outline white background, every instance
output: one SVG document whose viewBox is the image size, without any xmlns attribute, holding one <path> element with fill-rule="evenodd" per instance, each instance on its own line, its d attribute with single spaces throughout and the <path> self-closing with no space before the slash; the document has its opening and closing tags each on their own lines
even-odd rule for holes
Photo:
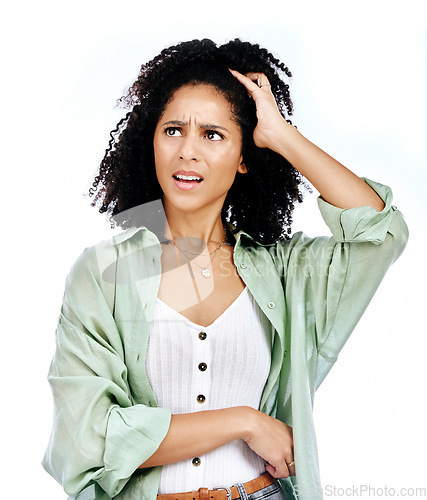
<svg viewBox="0 0 427 500">
<path fill-rule="evenodd" d="M 39 464 L 48 440 L 52 415 L 51 395 L 45 378 L 54 348 L 54 334 L 66 273 L 83 248 L 111 235 L 108 224 L 83 196 L 107 145 L 109 133 L 123 113 L 114 109 L 115 101 L 134 80 L 141 65 L 167 46 L 183 40 L 208 37 L 220 43 L 236 37 L 263 44 L 287 63 L 294 76 L 291 88 L 296 109 L 293 120 L 301 133 L 358 174 L 392 186 L 396 205 L 404 212 L 410 231 L 410 241 L 404 254 L 392 268 L 324 384 L 317 393 L 315 411 L 322 478 L 326 495 L 336 499 L 349 494 L 341 490 L 330 496 L 331 488 L 372 487 L 370 498 L 381 494 L 379 488 L 427 488 L 426 459 L 426 308 L 426 250 L 425 87 L 425 15 L 420 2 L 366 1 L 277 1 L 250 3 L 240 1 L 182 2 L 90 1 L 66 2 L 16 2 L 3 11 L 0 29 L 2 56 L 1 168 L 3 216 L 2 241 L 2 352 L 1 375 L 3 477 L 0 498 L 62 499 L 63 491 Z M 311 236 L 328 233 L 320 218 L 313 193 L 296 212 L 294 230 L 303 230 Z"/>
</svg>

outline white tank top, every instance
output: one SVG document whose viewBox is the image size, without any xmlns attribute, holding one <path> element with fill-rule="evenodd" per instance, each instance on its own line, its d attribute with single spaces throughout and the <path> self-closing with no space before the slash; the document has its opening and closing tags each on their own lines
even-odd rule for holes
<svg viewBox="0 0 427 500">
<path fill-rule="evenodd" d="M 246 287 L 232 304 L 211 324 L 206 327 L 195 324 L 157 298 L 152 321 L 146 363 L 147 374 L 159 407 L 171 408 L 172 414 L 177 414 L 239 406 L 250 406 L 259 410 L 262 393 L 270 370 L 271 350 L 268 335 L 268 320 Z M 251 450 L 243 440 L 235 440 L 209 453 L 173 464 L 163 466 L 160 483 L 159 493 L 174 493 L 196 490 L 202 487 L 211 488 L 249 481 L 265 472 L 265 461 Z"/>
</svg>

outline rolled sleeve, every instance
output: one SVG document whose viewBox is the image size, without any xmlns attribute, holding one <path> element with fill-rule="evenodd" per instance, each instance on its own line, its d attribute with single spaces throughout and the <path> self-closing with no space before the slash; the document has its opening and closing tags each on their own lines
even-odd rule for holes
<svg viewBox="0 0 427 500">
<path fill-rule="evenodd" d="M 124 486 L 137 468 L 156 451 L 168 432 L 171 416 L 170 410 L 163 408 L 149 408 L 142 404 L 126 408 L 115 407 L 110 414 L 106 435 L 106 444 L 104 458 L 105 472 L 98 482 L 103 489 L 112 496 L 116 495 Z"/>
<path fill-rule="evenodd" d="M 318 205 L 323 218 L 325 222 L 329 227 L 336 242 L 369 242 L 379 245 L 384 241 L 390 226 L 392 219 L 389 215 L 397 209 L 392 204 L 393 197 L 391 189 L 388 187 L 365 178 L 363 179 L 378 195 L 383 200 L 385 207 L 381 212 L 377 212 L 373 207 L 365 206 L 348 209 L 344 209 L 338 208 L 328 203 L 321 197 L 318 198 Z"/>
</svg>

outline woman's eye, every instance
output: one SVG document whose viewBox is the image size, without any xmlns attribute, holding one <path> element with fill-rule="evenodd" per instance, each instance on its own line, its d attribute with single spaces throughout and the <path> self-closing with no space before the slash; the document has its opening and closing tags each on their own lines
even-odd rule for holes
<svg viewBox="0 0 427 500">
<path fill-rule="evenodd" d="M 223 136 L 219 133 L 215 131 L 211 130 L 206 132 L 206 137 L 210 140 L 217 141 L 223 139 Z"/>
<path fill-rule="evenodd" d="M 182 135 L 179 129 L 175 127 L 169 127 L 165 129 L 165 134 L 170 137 L 174 137 Z"/>
</svg>

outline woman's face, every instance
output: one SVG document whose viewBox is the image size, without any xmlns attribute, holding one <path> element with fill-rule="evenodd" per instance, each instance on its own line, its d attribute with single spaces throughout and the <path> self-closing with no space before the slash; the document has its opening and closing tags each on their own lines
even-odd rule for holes
<svg viewBox="0 0 427 500">
<path fill-rule="evenodd" d="M 231 107 L 228 101 L 212 87 L 204 84 L 183 86 L 175 92 L 172 99 L 167 105 L 163 114 L 160 118 L 154 134 L 154 149 L 156 174 L 164 195 L 163 199 L 166 212 L 176 210 L 186 213 L 200 211 L 207 213 L 211 211 L 220 211 L 237 172 L 246 173 L 242 158 L 242 139 L 240 127 L 232 118 Z"/>
</svg>

